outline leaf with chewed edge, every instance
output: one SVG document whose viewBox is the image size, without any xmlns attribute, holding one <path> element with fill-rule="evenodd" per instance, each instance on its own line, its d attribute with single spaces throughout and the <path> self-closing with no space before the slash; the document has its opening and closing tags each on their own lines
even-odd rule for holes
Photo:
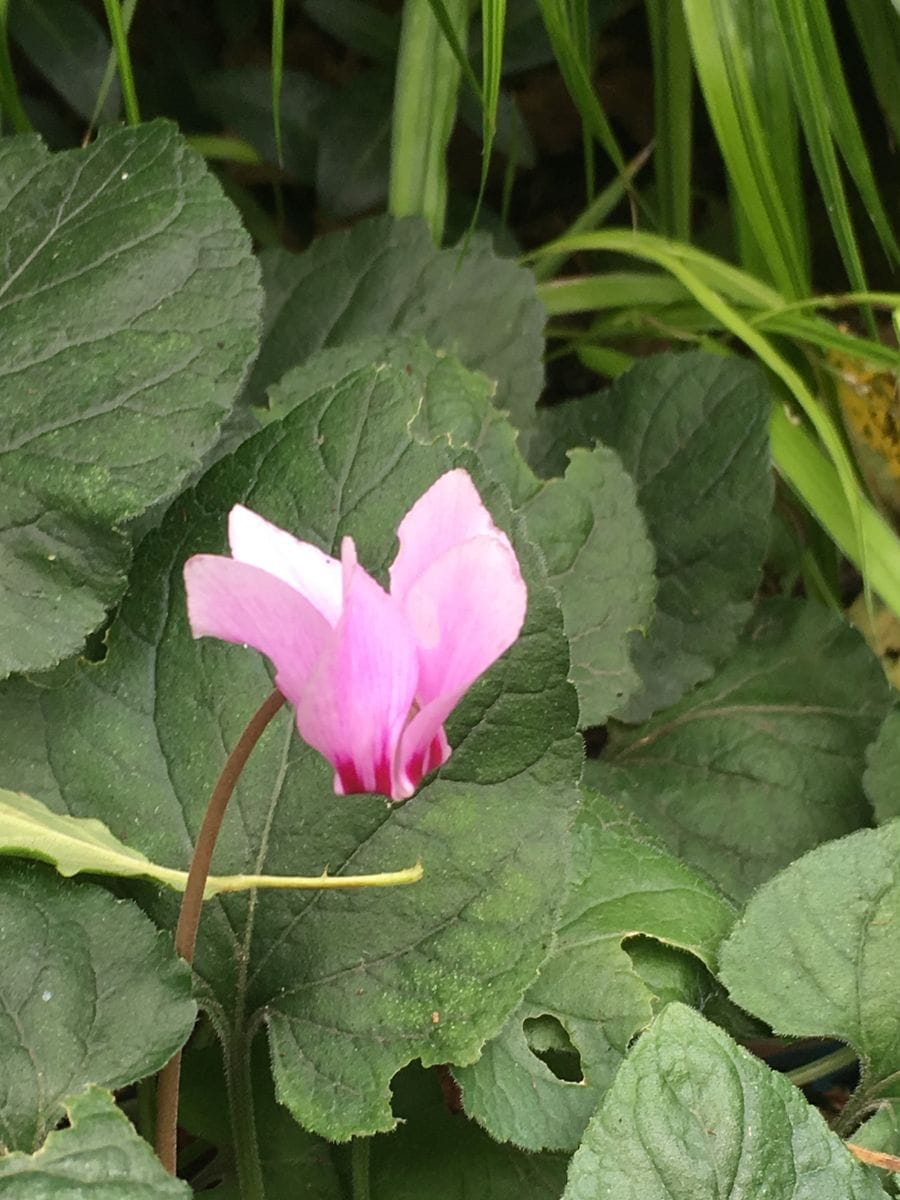
<svg viewBox="0 0 900 1200">
<path fill-rule="evenodd" d="M 148 1145 L 138 1134 L 107 1091 L 94 1087 L 81 1094 L 70 1097 L 65 1104 L 69 1119 L 69 1127 L 50 1132 L 43 1146 L 32 1155 L 16 1153 L 0 1157 L 0 1200 L 81 1200 L 88 1195 L 106 1200 L 188 1200 L 193 1195 L 187 1184 L 169 1175 Z"/>
</svg>

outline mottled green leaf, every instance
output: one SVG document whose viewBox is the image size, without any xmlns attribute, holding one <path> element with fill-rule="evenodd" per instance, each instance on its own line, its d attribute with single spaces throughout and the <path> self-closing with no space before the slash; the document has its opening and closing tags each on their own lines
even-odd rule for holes
<svg viewBox="0 0 900 1200">
<path fill-rule="evenodd" d="M 876 1176 L 855 1160 L 794 1085 L 765 1066 L 691 1009 L 676 1003 L 666 1008 L 627 1058 L 572 1161 L 563 1200 L 593 1200 L 607 1196 L 622 1200 L 793 1200 L 884 1200 Z"/>
<path fill-rule="evenodd" d="M 897 931 L 900 926 L 900 823 L 893 821 L 877 829 L 867 829 L 817 848 L 773 878 L 751 899 L 744 917 L 722 949 L 722 977 L 735 1001 L 785 1034 L 811 1035 L 826 1034 L 850 1043 L 861 1054 L 867 1090 L 900 1070 L 900 1035 L 894 998 L 900 983 L 900 958 Z"/>
<path fill-rule="evenodd" d="M 109 131 L 85 149 L 51 155 L 34 137 L 0 140 L 0 244 L 6 247 L 5 275 L 0 282 L 0 406 L 5 415 L 0 458 L 0 675 L 46 667 L 77 650 L 123 591 L 130 547 L 116 527 L 175 492 L 212 444 L 238 390 L 256 342 L 260 297 L 257 267 L 237 213 L 173 125 L 162 123 Z"/>
<path fill-rule="evenodd" d="M 188 1037 L 196 1015 L 187 968 L 174 956 L 169 939 L 129 902 L 120 901 L 94 885 L 63 880 L 42 865 L 0 862 L 0 1055 L 4 1064 L 4 1081 L 0 1099 L 0 1148 L 34 1150 L 63 1115 L 64 1099 L 93 1082 L 113 1089 L 158 1070 Z"/>
<path fill-rule="evenodd" d="M 715 967 L 717 946 L 733 924 L 734 910 L 707 880 L 631 827 L 627 818 L 599 796 L 586 794 L 576 828 L 578 837 L 573 880 L 552 951 L 536 980 L 498 1038 L 489 1043 L 477 1065 L 456 1071 L 468 1111 L 496 1138 L 530 1148 L 571 1150 L 578 1145 L 587 1121 L 611 1083 L 633 1036 L 650 1022 L 656 997 L 682 985 L 659 962 L 636 965 L 622 945 L 624 939 L 647 934 L 668 946 L 682 948 L 710 967 Z M 548 1015 L 561 1026 L 580 1058 L 580 1079 L 562 1080 L 536 1052 L 527 1029 Z"/>
<path fill-rule="evenodd" d="M 601 759 L 586 764 L 586 780 L 634 810 L 676 853 L 709 873 L 729 895 L 742 899 L 772 874 L 818 843 L 852 831 L 870 819 L 862 786 L 863 755 L 890 703 L 889 690 L 878 663 L 859 635 L 829 610 L 810 603 L 774 600 L 761 606 L 731 659 L 712 680 L 692 692 L 684 701 L 637 729 L 615 728 Z"/>
<path fill-rule="evenodd" d="M 419 339 L 368 338 L 313 355 L 303 373 L 305 395 L 338 373 L 358 368 L 381 359 L 420 367 L 426 378 L 425 398 L 415 421 L 416 436 L 429 441 L 445 437 L 476 450 L 490 474 L 507 490 L 514 507 L 525 515 L 529 533 L 544 553 L 550 578 L 559 593 L 572 663 L 571 677 L 578 691 L 581 725 L 600 724 L 640 682 L 630 663 L 628 632 L 646 626 L 652 614 L 653 556 L 631 482 L 614 453 L 604 447 L 574 452 L 563 479 L 540 481 L 519 454 L 514 431 L 501 413 L 490 405 L 491 384 L 484 376 L 468 371 L 454 357 L 435 358 Z M 284 416 L 285 398 L 278 388 L 273 392 L 270 414 Z M 299 402 L 299 392 L 293 387 L 288 398 L 289 406 Z"/>
<path fill-rule="evenodd" d="M 655 617 L 646 638 L 633 634 L 632 659 L 644 686 L 620 709 L 623 720 L 638 722 L 679 700 L 690 687 L 708 678 L 733 648 L 750 611 L 767 545 L 772 486 L 767 433 L 769 398 L 766 380 L 758 369 L 742 360 L 698 352 L 652 356 L 640 361 L 590 406 L 580 400 L 571 412 L 570 446 L 598 439 L 616 450 L 637 488 L 638 501 L 656 551 L 658 586 Z M 564 440 L 565 406 L 548 422 L 556 448 Z"/>
<path fill-rule="evenodd" d="M 189 1200 L 192 1194 L 188 1185 L 168 1175 L 149 1146 L 136 1132 L 125 1116 L 116 1107 L 110 1094 L 96 1087 L 65 1101 L 70 1126 L 50 1133 L 44 1145 L 33 1155 L 14 1153 L 0 1158 L 0 1199 L 5 1200 L 84 1200 L 88 1195 L 94 1200 Z"/>
<path fill-rule="evenodd" d="M 246 393 L 253 404 L 263 402 L 267 388 L 289 368 L 305 361 L 313 351 L 370 336 L 391 333 L 421 335 L 436 349 L 456 354 L 468 368 L 480 371 L 496 382 L 496 404 L 509 411 L 516 427 L 529 422 L 542 387 L 544 311 L 536 295 L 532 274 L 493 253 L 488 239 L 476 234 L 461 258 L 459 249 L 437 250 L 423 221 L 378 217 L 319 239 L 302 256 L 272 249 L 261 255 L 266 296 L 264 341 Z"/>
<path fill-rule="evenodd" d="M 515 542 L 529 586 L 528 620 L 520 640 L 469 693 L 447 727 L 454 753 L 438 777 L 405 806 L 389 808 L 381 797 L 335 798 L 328 764 L 299 740 L 286 710 L 270 725 L 241 778 L 216 849 L 215 872 L 356 873 L 424 862 L 427 887 L 380 889 L 378 894 L 268 893 L 210 901 L 205 908 L 195 966 L 198 998 L 236 1024 L 239 1039 L 265 1015 L 279 1097 L 309 1129 L 336 1139 L 392 1127 L 388 1081 L 409 1060 L 471 1062 L 522 997 L 546 951 L 567 870 L 580 752 L 561 614 L 537 552 L 471 450 L 414 438 L 410 427 L 430 387 L 424 363 L 398 357 L 340 373 L 310 395 L 302 371 L 278 385 L 278 410 L 286 413 L 213 468 L 194 493 L 176 501 L 160 530 L 146 537 L 103 664 L 75 666 L 57 689 L 8 688 L 0 707 L 15 731 L 0 767 L 13 787 L 26 777 L 36 797 L 71 814 L 95 816 L 154 860 L 184 867 L 211 787 L 246 722 L 271 687 L 267 666 L 253 651 L 189 637 L 180 572 L 190 552 L 224 550 L 227 512 L 236 501 L 331 551 L 346 533 L 356 537 L 361 561 L 384 580 L 400 517 L 436 477 L 456 463 L 470 468 L 486 502 Z M 174 922 L 172 897 L 147 899 L 161 923 Z"/>
</svg>

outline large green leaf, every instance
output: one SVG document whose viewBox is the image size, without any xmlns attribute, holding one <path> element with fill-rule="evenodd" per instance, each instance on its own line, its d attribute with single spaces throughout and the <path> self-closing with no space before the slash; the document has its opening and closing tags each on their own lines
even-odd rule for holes
<svg viewBox="0 0 900 1200">
<path fill-rule="evenodd" d="M 0 868 L 0 1051 L 4 1065 L 4 1083 L 0 1100 L 0 1148 L 33 1150 L 62 1117 L 65 1098 L 91 1083 L 120 1087 L 159 1069 L 187 1038 L 196 1016 L 188 971 L 172 952 L 170 940 L 129 902 L 122 902 L 93 885 L 65 881 L 38 864 L 1 863 Z"/>
<path fill-rule="evenodd" d="M 731 896 L 745 897 L 759 884 L 811 847 L 860 827 L 870 818 L 862 786 L 864 755 L 890 703 L 890 692 L 878 663 L 858 634 L 827 609 L 798 602 L 773 601 L 761 606 L 732 658 L 713 679 L 690 694 L 685 700 L 638 729 L 615 728 L 602 758 L 586 764 L 588 782 L 632 808 L 680 855 L 710 873 Z"/>
<path fill-rule="evenodd" d="M 474 1066 L 457 1070 L 467 1110 L 496 1138 L 532 1149 L 574 1150 L 590 1117 L 614 1077 L 632 1037 L 650 1022 L 655 996 L 681 984 L 660 962 L 647 962 L 648 976 L 639 971 L 621 944 L 636 935 L 649 935 L 662 943 L 688 951 L 709 967 L 715 967 L 717 947 L 732 925 L 736 912 L 711 883 L 652 841 L 601 796 L 587 794 L 578 821 L 574 877 L 552 951 L 516 1013 Z M 580 1061 L 580 1079 L 564 1080 L 537 1053 L 528 1028 L 548 1017 L 559 1023 Z M 650 982 L 656 967 L 659 977 L 659 991 Z"/>
<path fill-rule="evenodd" d="M 722 950 L 722 976 L 736 1002 L 786 1034 L 827 1034 L 851 1043 L 863 1060 L 863 1086 L 867 1091 L 900 1069 L 900 1028 L 897 1023 L 895 998 L 900 981 L 897 929 L 900 922 L 900 823 L 894 821 L 880 828 L 864 830 L 813 850 L 770 881 L 751 899 L 745 915 Z"/>
<path fill-rule="evenodd" d="M 174 493 L 210 447 L 240 385 L 256 340 L 260 302 L 257 268 L 236 211 L 173 126 L 163 123 L 107 132 L 86 149 L 52 155 L 33 137 L 0 140 L 0 241 L 7 249 L 6 276 L 0 284 L 0 406 L 5 415 L 0 457 L 0 675 L 46 667 L 76 650 L 122 593 L 129 543 L 115 528 Z"/>
<path fill-rule="evenodd" d="M 251 402 L 263 403 L 266 389 L 289 368 L 303 362 L 315 350 L 387 333 L 422 335 L 436 349 L 454 353 L 470 368 L 479 370 L 497 383 L 496 404 L 509 411 L 517 427 L 529 422 L 542 387 L 544 310 L 537 298 L 532 274 L 493 253 L 489 240 L 476 234 L 462 257 L 458 249 L 437 250 L 423 222 L 380 217 L 319 239 L 300 257 L 272 249 L 261 255 L 266 296 L 264 336 L 260 354 L 247 391 Z"/>
<path fill-rule="evenodd" d="M 416 416 L 415 435 L 428 441 L 448 435 L 453 442 L 475 448 L 490 474 L 506 489 L 514 506 L 525 515 L 529 534 L 543 550 L 550 578 L 559 593 L 571 658 L 571 677 L 579 693 L 580 721 L 583 726 L 601 724 L 640 683 L 629 656 L 629 632 L 645 628 L 651 618 L 654 589 L 653 554 L 631 482 L 614 452 L 603 446 L 573 452 L 568 463 L 563 456 L 564 479 L 539 480 L 517 451 L 515 431 L 490 402 L 491 384 L 485 377 L 468 371 L 449 355 L 437 361 L 419 339 L 369 338 L 315 354 L 303 370 L 304 394 L 310 393 L 340 372 L 358 369 L 381 358 L 421 370 L 426 380 L 426 400 Z M 270 413 L 283 416 L 284 403 L 280 389 L 272 394 Z M 296 404 L 299 394 L 292 388 L 288 404 Z"/>
<path fill-rule="evenodd" d="M 430 1195 L 445 1200 L 522 1200 L 559 1200 L 565 1182 L 566 1158 L 550 1154 L 532 1155 L 510 1146 L 500 1146 L 462 1114 L 449 1112 L 436 1075 L 412 1066 L 395 1080 L 395 1111 L 404 1123 L 395 1133 L 375 1139 L 371 1149 L 371 1200 L 422 1200 Z"/>
<path fill-rule="evenodd" d="M 219 1016 L 231 1062 L 245 1054 L 248 1034 L 265 1015 L 279 1096 L 308 1128 L 336 1139 L 392 1127 L 387 1084 L 409 1060 L 471 1062 L 517 1004 L 544 955 L 567 869 L 580 754 L 561 614 L 536 552 L 472 453 L 445 440 L 418 442 L 410 429 L 430 386 L 422 364 L 403 358 L 345 372 L 310 395 L 302 371 L 278 385 L 279 409 L 285 413 L 212 470 L 193 495 L 178 499 L 160 530 L 146 538 L 104 664 L 73 668 L 64 686 L 46 691 L 9 688 L 0 705 L 14 726 L 4 778 L 75 815 L 95 815 L 156 861 L 186 864 L 209 790 L 248 718 L 271 686 L 263 660 L 249 650 L 191 638 L 185 620 L 180 567 L 189 553 L 224 549 L 226 513 L 237 501 L 330 550 L 348 533 L 357 538 L 361 561 L 383 578 L 401 515 L 437 476 L 453 464 L 467 465 L 496 517 L 514 538 L 529 586 L 529 614 L 521 639 L 465 698 L 447 729 L 455 752 L 436 780 L 404 807 L 390 809 L 381 797 L 334 798 L 329 766 L 299 741 L 287 710 L 270 726 L 245 770 L 217 846 L 215 871 L 359 872 L 423 860 L 427 881 L 413 888 L 380 889 L 379 896 L 269 893 L 208 902 L 195 962 L 199 1000 Z M 173 921 L 172 900 L 162 895 L 150 901 L 160 921 Z M 437 375 L 444 360 L 428 357 Z"/>
<path fill-rule="evenodd" d="M 581 726 L 601 725 L 641 684 L 632 663 L 629 634 L 650 624 L 654 592 L 653 553 L 631 481 L 613 450 L 599 444 L 590 451 L 576 449 L 568 457 L 563 478 L 540 481 L 516 451 L 514 432 L 496 410 L 485 407 L 483 386 L 473 385 L 446 390 L 428 406 L 428 420 L 418 422 L 433 437 L 442 429 L 477 449 L 491 474 L 500 481 L 526 517 L 529 533 L 543 551 L 551 580 L 559 593 L 571 658 L 571 678 L 578 690 Z"/>
<path fill-rule="evenodd" d="M 33 1155 L 15 1153 L 0 1158 L 0 1199 L 5 1200 L 81 1200 L 88 1195 L 105 1200 L 187 1200 L 192 1194 L 188 1186 L 168 1175 L 145 1141 L 138 1135 L 108 1093 L 98 1088 L 93 1088 L 82 1094 L 73 1096 L 65 1102 L 70 1126 L 50 1133 L 44 1145 Z"/>
<path fill-rule="evenodd" d="M 602 1195 L 627 1200 L 759 1200 L 766 1195 L 781 1200 L 883 1200 L 884 1195 L 875 1175 L 855 1160 L 793 1084 L 773 1072 L 689 1008 L 676 1003 L 665 1010 L 628 1057 L 572 1161 L 563 1200 L 594 1200 Z"/>
<path fill-rule="evenodd" d="M 636 722 L 680 699 L 687 689 L 708 677 L 731 650 L 747 617 L 767 546 L 772 489 L 767 436 L 769 402 L 765 380 L 760 371 L 740 360 L 696 352 L 677 355 L 658 355 L 641 361 L 589 406 L 584 400 L 572 408 L 571 445 L 597 439 L 614 448 L 636 484 L 638 497 L 657 555 L 657 612 L 647 638 L 633 634 L 631 654 L 644 686 L 620 711 L 624 719 Z M 565 406 L 552 420 L 553 443 L 559 445 L 566 419 Z"/>
</svg>

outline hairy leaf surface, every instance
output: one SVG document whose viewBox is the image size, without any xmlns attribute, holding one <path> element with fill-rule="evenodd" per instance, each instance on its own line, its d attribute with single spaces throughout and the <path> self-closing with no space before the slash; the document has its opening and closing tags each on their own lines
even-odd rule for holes
<svg viewBox="0 0 900 1200">
<path fill-rule="evenodd" d="M 51 155 L 35 137 L 0 140 L 0 244 L 5 250 L 0 285 L 0 407 L 4 414 L 0 452 L 0 675 L 43 668 L 76 651 L 124 590 L 130 548 L 119 526 L 175 492 L 212 444 L 235 397 L 256 344 L 261 299 L 257 266 L 237 212 L 173 125 L 161 123 L 104 132 L 89 148 Z"/>
<path fill-rule="evenodd" d="M 862 785 L 864 755 L 890 703 L 889 689 L 876 659 L 858 634 L 827 609 L 811 603 L 774 601 L 761 605 L 732 658 L 713 679 L 638 729 L 616 728 L 602 757 L 586 764 L 588 782 L 635 810 L 667 843 L 673 851 L 712 875 L 729 895 L 742 899 L 770 876 L 816 844 L 852 831 L 870 820 Z"/>
<path fill-rule="evenodd" d="M 216 849 L 215 873 L 360 873 L 424 862 L 425 878 L 419 885 L 370 893 L 269 893 L 209 901 L 204 911 L 196 964 L 197 996 L 233 1041 L 265 1021 L 279 1097 L 309 1129 L 337 1139 L 393 1127 L 388 1086 L 395 1071 L 417 1056 L 426 1062 L 471 1062 L 517 1004 L 545 954 L 566 877 L 580 755 L 561 614 L 537 552 L 472 452 L 439 439 L 419 442 L 410 431 L 441 361 L 430 355 L 428 368 L 402 357 L 340 372 L 310 394 L 301 372 L 279 385 L 279 410 L 285 413 L 213 469 L 196 491 L 176 502 L 161 529 L 146 539 L 104 664 L 78 667 L 55 689 L 10 688 L 0 705 L 16 723 L 18 735 L 4 767 L 12 785 L 27 775 L 33 794 L 76 815 L 94 815 L 157 862 L 186 865 L 210 788 L 245 724 L 272 686 L 265 664 L 255 653 L 209 640 L 193 641 L 186 625 L 181 568 L 190 552 L 224 550 L 227 511 L 237 502 L 332 552 L 346 533 L 356 537 L 361 561 L 384 580 L 400 517 L 445 469 L 464 464 L 517 548 L 529 588 L 527 623 L 518 642 L 467 695 L 447 728 L 454 754 L 435 780 L 403 807 L 389 808 L 382 797 L 335 797 L 328 764 L 299 740 L 287 710 L 270 725 L 244 772 Z M 174 921 L 171 898 L 147 899 L 160 921 Z"/>
</svg>

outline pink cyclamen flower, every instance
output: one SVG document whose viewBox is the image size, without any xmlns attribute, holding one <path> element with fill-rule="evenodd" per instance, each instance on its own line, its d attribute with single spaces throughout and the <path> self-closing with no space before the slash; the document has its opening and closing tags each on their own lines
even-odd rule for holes
<svg viewBox="0 0 900 1200">
<path fill-rule="evenodd" d="M 451 752 L 444 730 L 444 721 L 469 687 L 518 637 L 526 612 L 527 593 L 516 555 L 506 535 L 495 526 L 466 470 L 454 469 L 441 476 L 412 507 L 398 526 L 399 550 L 391 567 L 388 593 L 359 565 L 352 537 L 343 538 L 340 561 L 287 533 L 240 505 L 229 516 L 230 557 L 200 554 L 189 559 L 184 569 L 190 626 L 195 637 L 210 636 L 255 648 L 275 664 L 277 686 L 294 707 L 299 735 L 335 767 L 334 788 L 338 794 L 377 792 L 399 801 L 412 795 L 424 776 L 447 760 Z"/>
</svg>

